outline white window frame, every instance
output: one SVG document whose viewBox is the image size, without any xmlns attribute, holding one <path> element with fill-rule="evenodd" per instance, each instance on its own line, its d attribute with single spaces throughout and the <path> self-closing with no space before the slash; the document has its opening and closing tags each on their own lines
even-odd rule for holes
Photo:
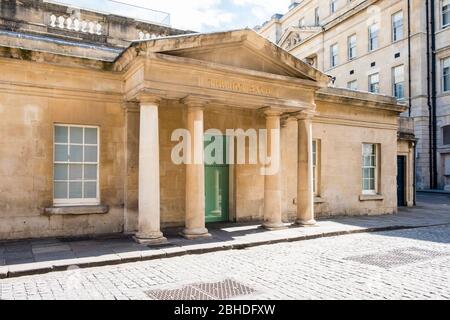
<svg viewBox="0 0 450 320">
<path fill-rule="evenodd" d="M 358 80 L 351 80 L 353 81 L 349 81 L 347 84 L 347 88 L 350 90 L 354 90 L 354 91 L 358 90 L 357 81 Z M 352 86 L 351 88 L 352 84 L 356 84 L 355 88 L 352 88 Z"/>
<path fill-rule="evenodd" d="M 339 62 L 339 48 L 337 43 L 336 43 L 330 46 L 330 67 L 332 68 L 338 66 Z M 334 55 L 334 48 L 336 48 L 336 55 Z"/>
<path fill-rule="evenodd" d="M 368 76 L 369 89 L 368 91 L 372 93 L 379 94 L 380 92 L 380 74 L 378 73 L 373 73 Z M 376 92 L 371 90 L 373 84 L 377 84 L 376 83 L 378 84 L 378 91 Z M 372 83 L 371 79 L 375 76 L 378 76 L 378 82 L 376 82 Z"/>
<path fill-rule="evenodd" d="M 305 25 L 305 19 L 303 16 L 299 21 L 299 27 L 305 27 L 306 23 Z"/>
<path fill-rule="evenodd" d="M 315 11 L 315 26 L 320 26 L 320 18 L 319 7 L 316 7 L 314 13 Z"/>
<path fill-rule="evenodd" d="M 395 13 L 394 13 L 391 18 L 392 39 L 392 42 L 397 42 L 403 39 L 404 39 L 404 18 L 403 11 L 399 11 Z M 401 26 L 400 24 L 401 30 L 401 36 L 400 38 L 397 34 L 397 37 L 396 34 L 395 19 L 397 15 L 400 15 L 401 13 Z"/>
<path fill-rule="evenodd" d="M 441 12 L 441 23 L 442 29 L 444 29 L 448 27 L 450 27 L 450 19 L 449 17 L 449 22 L 446 24 L 444 24 L 444 16 L 445 14 L 449 14 L 450 16 L 450 1 L 446 0 L 441 0 L 440 10 Z M 446 11 L 444 11 L 444 3 L 445 1 L 449 1 L 448 2 Z"/>
<path fill-rule="evenodd" d="M 81 125 L 63 124 L 58 123 L 53 125 L 53 171 L 52 175 L 53 189 L 53 204 L 56 206 L 69 206 L 92 205 L 99 205 L 100 203 L 100 130 L 100 126 Z M 70 177 L 70 164 L 82 164 L 80 165 L 88 164 L 97 165 L 96 187 L 97 187 L 96 193 L 97 197 L 89 199 L 87 198 L 73 199 L 69 199 L 69 186 L 67 192 L 67 199 L 56 199 L 54 194 L 55 182 L 67 182 L 69 185 Z M 70 145 L 77 145 L 83 147 L 83 156 L 84 154 L 84 146 L 97 146 L 97 162 L 84 162 L 84 158 L 82 162 L 70 162 L 70 157 L 68 161 L 56 161 L 56 145 L 67 145 L 69 154 L 70 154 Z M 83 133 L 83 144 L 70 143 L 70 128 L 88 128 L 97 129 L 97 145 L 89 144 L 85 144 L 85 136 Z M 54 173 L 55 164 L 61 164 L 68 165 L 68 180 L 55 180 Z M 60 143 L 55 141 L 57 127 L 68 127 L 68 138 L 67 143 Z M 82 172 L 82 194 L 84 197 L 84 169 Z"/>
<path fill-rule="evenodd" d="M 379 47 L 379 38 L 380 28 L 378 24 L 376 23 L 371 25 L 370 25 L 368 29 L 368 48 L 369 52 L 371 52 L 378 49 Z M 372 41 L 372 40 L 376 38 L 376 46 L 373 46 Z M 372 28 L 375 28 L 373 27 L 377 28 L 376 31 L 377 32 L 372 32 Z M 376 37 L 372 37 L 372 33 L 376 35 Z"/>
<path fill-rule="evenodd" d="M 336 12 L 337 10 L 337 0 L 330 0 L 330 14 L 332 14 Z"/>
<path fill-rule="evenodd" d="M 392 84 L 393 96 L 400 100 L 405 98 L 405 70 L 404 65 L 399 65 L 392 68 Z M 398 80 L 396 76 L 395 72 L 397 68 L 402 68 L 403 70 L 403 80 L 401 81 L 396 81 Z M 399 84 L 403 84 L 403 97 L 397 97 L 396 93 L 397 85 Z"/>
<path fill-rule="evenodd" d="M 361 180 L 362 194 L 365 195 L 377 195 L 379 191 L 378 192 L 379 174 L 379 145 L 374 143 L 363 143 L 362 146 L 362 157 L 361 155 L 362 162 L 361 169 L 362 167 L 361 175 L 362 173 Z M 374 147 L 375 155 L 375 165 L 373 166 L 367 166 L 366 167 L 364 159 L 365 160 L 364 150 L 366 145 L 370 145 Z M 373 170 L 374 174 L 374 189 L 365 189 L 364 186 L 364 180 L 368 179 L 364 177 L 364 173 L 364 169 L 369 169 Z"/>
<path fill-rule="evenodd" d="M 442 59 L 442 92 L 445 93 L 450 92 L 450 57 L 447 57 Z M 449 84 L 449 86 L 446 90 L 445 85 L 445 78 L 447 77 L 449 78 L 448 82 Z M 448 67 L 446 67 L 446 64 L 448 64 Z M 448 69 L 447 72 L 446 74 L 446 69 Z"/>
<path fill-rule="evenodd" d="M 349 61 L 354 60 L 357 56 L 357 36 L 358 35 L 354 34 L 350 36 L 349 36 L 347 41 L 348 45 L 348 59 Z M 354 46 L 352 46 L 352 41 L 353 37 L 355 39 L 354 44 Z M 354 49 L 354 55 L 352 55 L 352 49 Z"/>
</svg>

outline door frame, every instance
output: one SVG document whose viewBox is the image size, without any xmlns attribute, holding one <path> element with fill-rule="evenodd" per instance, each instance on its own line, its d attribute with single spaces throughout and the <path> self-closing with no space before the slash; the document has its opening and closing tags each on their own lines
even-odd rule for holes
<svg viewBox="0 0 450 320">
<path fill-rule="evenodd" d="M 236 171 L 235 173 L 236 168 L 236 164 L 228 164 L 228 211 L 226 220 L 221 222 L 232 222 L 236 221 L 236 201 L 235 203 L 236 196 L 235 192 L 236 190 L 235 186 L 236 180 L 235 181 Z M 228 142 L 230 139 L 234 139 L 234 136 L 224 134 L 221 135 L 226 138 Z M 205 193 L 205 220 L 206 218 L 206 191 Z M 215 223 L 219 223 L 217 222 L 206 222 L 206 224 Z M 208 135 L 205 131 L 204 138 Z M 207 166 L 204 163 L 205 171 Z M 235 143 L 234 145 L 235 149 L 236 147 Z M 235 155 L 236 150 L 234 150 Z M 204 183 L 206 184 L 206 181 Z M 214 134 L 209 134 L 212 135 Z"/>
<path fill-rule="evenodd" d="M 403 204 L 399 204 L 399 196 L 397 193 L 397 205 L 398 207 L 402 207 L 407 206 L 408 202 L 407 192 L 408 180 L 408 174 L 407 176 L 408 170 L 408 156 L 403 154 L 398 154 L 397 157 L 397 192 L 398 194 L 399 181 L 400 169 L 398 165 L 399 161 L 399 158 L 401 158 L 403 163 L 403 173 L 402 171 L 403 177 L 403 187 L 402 185 L 403 191 Z"/>
</svg>

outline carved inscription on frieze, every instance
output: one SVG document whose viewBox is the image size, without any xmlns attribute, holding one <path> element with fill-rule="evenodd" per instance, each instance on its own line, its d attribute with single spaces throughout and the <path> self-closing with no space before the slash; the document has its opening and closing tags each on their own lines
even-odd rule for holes
<svg viewBox="0 0 450 320">
<path fill-rule="evenodd" d="M 272 88 L 256 84 L 248 83 L 240 82 L 242 81 L 229 80 L 213 79 L 209 78 L 207 81 L 207 86 L 212 89 L 224 90 L 229 91 L 240 93 L 257 95 L 266 96 L 274 96 L 274 91 Z"/>
</svg>

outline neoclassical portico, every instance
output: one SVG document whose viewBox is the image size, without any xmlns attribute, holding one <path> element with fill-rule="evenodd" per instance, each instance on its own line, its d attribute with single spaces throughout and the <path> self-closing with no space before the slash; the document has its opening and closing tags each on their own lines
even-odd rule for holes
<svg viewBox="0 0 450 320">
<path fill-rule="evenodd" d="M 295 116 L 298 120 L 298 171 L 295 175 L 298 179 L 298 225 L 314 225 L 312 143 L 312 118 L 315 108 L 315 91 L 329 82 L 328 77 L 286 53 L 248 29 L 233 32 L 153 40 L 136 44 L 126 51 L 117 63 L 118 69 L 126 72 L 125 88 L 127 100 L 140 104 L 139 165 L 139 225 L 136 237 L 137 241 L 151 244 L 164 242 L 165 238 L 161 232 L 160 189 L 160 133 L 165 124 L 158 121 L 158 113 L 162 110 L 161 101 L 182 105 L 184 116 L 184 128 L 192 134 L 193 161 L 185 165 L 185 177 L 184 228 L 181 235 L 189 239 L 201 238 L 210 236 L 205 221 L 205 170 L 203 144 L 204 114 L 216 105 L 228 109 L 254 110 L 258 116 L 263 118 L 268 132 L 279 132 L 274 135 L 269 134 L 266 142 L 267 154 L 274 161 L 281 163 L 280 119 L 285 115 Z M 283 228 L 282 211 L 281 169 L 270 172 L 264 169 L 262 226 L 274 231 Z"/>
</svg>

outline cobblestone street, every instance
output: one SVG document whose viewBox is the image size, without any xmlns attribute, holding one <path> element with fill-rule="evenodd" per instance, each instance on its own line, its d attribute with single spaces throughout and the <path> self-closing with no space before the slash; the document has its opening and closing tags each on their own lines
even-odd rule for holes
<svg viewBox="0 0 450 320">
<path fill-rule="evenodd" d="M 245 288 L 245 296 L 236 294 L 231 298 L 258 299 L 450 299 L 450 226 L 444 226 L 387 232 L 358 234 L 298 242 L 276 244 L 241 250 L 233 250 L 112 266 L 72 270 L 32 276 L 0 280 L 0 299 L 150 299 L 154 296 L 149 291 L 162 293 L 173 297 L 212 298 L 203 290 L 173 290 L 208 283 L 216 283 L 227 279 Z"/>
</svg>

